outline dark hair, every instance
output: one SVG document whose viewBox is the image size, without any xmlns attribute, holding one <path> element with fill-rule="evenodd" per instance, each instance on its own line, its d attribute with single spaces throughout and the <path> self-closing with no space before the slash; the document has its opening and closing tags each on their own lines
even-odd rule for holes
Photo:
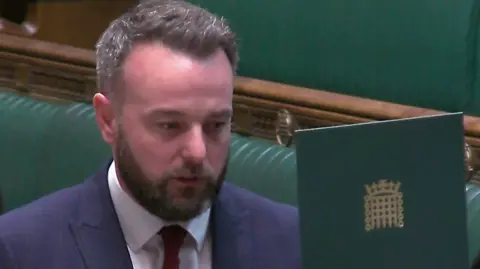
<svg viewBox="0 0 480 269">
<path fill-rule="evenodd" d="M 111 94 L 111 85 L 121 68 L 126 57 L 130 52 L 135 43 L 142 42 L 160 42 L 171 49 L 180 51 L 199 58 L 205 58 L 215 53 L 219 49 L 223 49 L 231 64 L 233 72 L 236 72 L 238 57 L 236 39 L 235 35 L 231 30 L 226 19 L 221 18 L 198 6 L 179 0 L 144 0 L 111 23 L 101 36 L 96 46 L 96 56 L 97 86 L 100 91 Z"/>
</svg>

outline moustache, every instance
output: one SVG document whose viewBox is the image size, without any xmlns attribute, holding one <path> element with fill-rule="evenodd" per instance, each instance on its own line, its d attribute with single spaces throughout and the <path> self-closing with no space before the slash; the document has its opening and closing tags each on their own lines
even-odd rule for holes
<svg viewBox="0 0 480 269">
<path fill-rule="evenodd" d="M 169 171 L 165 174 L 166 177 L 171 178 L 177 178 L 181 177 L 186 178 L 193 178 L 206 179 L 210 180 L 215 178 L 215 174 L 213 170 L 210 166 L 203 165 L 201 166 L 191 167 L 187 167 L 185 166 Z"/>
</svg>

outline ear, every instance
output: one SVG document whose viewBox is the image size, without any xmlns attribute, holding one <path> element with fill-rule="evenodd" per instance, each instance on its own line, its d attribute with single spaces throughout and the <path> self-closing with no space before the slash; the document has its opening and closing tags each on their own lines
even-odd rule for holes
<svg viewBox="0 0 480 269">
<path fill-rule="evenodd" d="M 97 124 L 100 130 L 102 136 L 105 142 L 111 145 L 115 142 L 116 135 L 116 131 L 117 127 L 116 126 L 115 115 L 113 107 L 111 102 L 104 94 L 98 93 L 94 95 L 92 103 L 95 110 Z"/>
</svg>

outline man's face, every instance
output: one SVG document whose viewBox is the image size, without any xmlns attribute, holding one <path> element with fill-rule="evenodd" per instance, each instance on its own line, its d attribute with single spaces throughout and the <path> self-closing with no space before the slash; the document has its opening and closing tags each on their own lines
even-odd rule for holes
<svg viewBox="0 0 480 269">
<path fill-rule="evenodd" d="M 136 46 L 125 62 L 123 71 L 125 87 L 120 106 L 112 122 L 114 133 L 112 141 L 116 166 L 121 184 L 147 210 L 165 220 L 186 220 L 198 215 L 215 195 L 223 180 L 222 175 L 226 166 L 230 139 L 230 122 L 232 114 L 233 77 L 231 66 L 225 54 L 220 50 L 210 58 L 201 60 L 170 50 L 159 44 L 143 44 Z"/>
</svg>

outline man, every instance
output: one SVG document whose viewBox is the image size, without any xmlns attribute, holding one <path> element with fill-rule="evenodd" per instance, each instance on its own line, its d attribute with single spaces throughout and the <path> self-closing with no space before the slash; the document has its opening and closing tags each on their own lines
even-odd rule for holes
<svg viewBox="0 0 480 269">
<path fill-rule="evenodd" d="M 225 21 L 194 5 L 174 0 L 145 0 L 113 22 L 100 38 L 97 47 L 97 70 L 99 93 L 92 98 L 98 126 L 105 141 L 112 146 L 113 158 L 97 173 L 80 184 L 48 196 L 0 217 L 0 268 L 31 269 L 154 269 L 266 269 L 300 269 L 298 218 L 296 209 L 276 203 L 224 182 L 231 130 L 233 82 L 237 61 L 236 38 Z"/>
</svg>

